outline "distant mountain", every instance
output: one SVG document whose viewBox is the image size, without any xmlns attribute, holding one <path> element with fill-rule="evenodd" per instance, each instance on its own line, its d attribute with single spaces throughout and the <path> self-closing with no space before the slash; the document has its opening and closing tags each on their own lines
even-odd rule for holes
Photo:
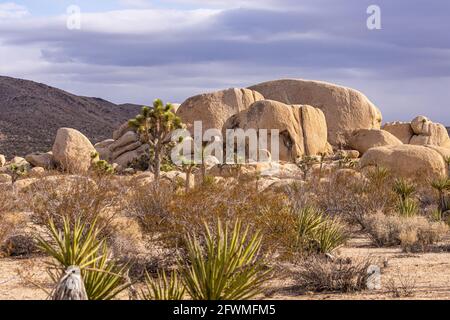
<svg viewBox="0 0 450 320">
<path fill-rule="evenodd" d="M 77 96 L 53 87 L 31 81 L 0 76 L 0 153 L 9 157 L 15 155 L 23 156 L 32 152 L 40 151 L 45 152 L 51 150 L 57 129 L 61 127 L 68 127 L 76 129 L 83 133 L 94 143 L 112 137 L 112 132 L 123 122 L 134 117 L 139 110 L 141 106 L 130 104 L 117 105 L 99 98 Z"/>
<path fill-rule="evenodd" d="M 447 131 L 449 132 L 450 135 L 450 127 L 447 127 Z"/>
</svg>

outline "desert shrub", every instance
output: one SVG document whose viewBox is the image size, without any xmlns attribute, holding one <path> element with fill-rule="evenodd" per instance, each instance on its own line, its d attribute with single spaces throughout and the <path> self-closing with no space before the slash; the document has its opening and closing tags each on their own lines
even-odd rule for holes
<svg viewBox="0 0 450 320">
<path fill-rule="evenodd" d="M 12 191 L 5 188 L 5 190 L 0 190 L 0 246 L 2 246 L 7 238 L 14 233 L 15 229 L 21 224 L 21 219 L 16 215 L 12 213 L 18 206 L 16 197 Z"/>
<path fill-rule="evenodd" d="M 449 228 L 443 222 L 429 222 L 425 217 L 421 216 L 407 217 L 396 215 L 386 215 L 380 212 L 365 218 L 365 230 L 371 238 L 373 243 L 378 246 L 385 246 L 402 245 L 405 250 L 425 250 L 431 245 L 441 240 Z"/>
<path fill-rule="evenodd" d="M 416 288 L 417 280 L 414 274 L 404 273 L 398 272 L 387 279 L 386 283 L 386 287 L 388 291 L 392 296 L 394 298 L 401 298 L 410 297 L 414 296 Z"/>
<path fill-rule="evenodd" d="M 143 300 L 182 300 L 185 294 L 186 289 L 185 289 L 184 285 L 176 271 L 172 271 L 168 278 L 164 271 L 160 272 L 158 271 L 156 279 L 150 277 L 150 276 L 147 272 L 146 275 L 145 288 L 141 291 L 140 298 Z"/>
<path fill-rule="evenodd" d="M 64 217 L 62 230 L 58 229 L 52 220 L 49 221 L 48 226 L 51 239 L 49 240 L 39 237 L 37 239 L 38 245 L 41 250 L 52 257 L 54 261 L 50 263 L 49 273 L 54 282 L 57 283 L 67 268 L 73 266 L 79 267 L 81 271 L 81 276 L 83 280 L 87 295 L 90 300 L 105 300 L 113 298 L 128 286 L 124 282 L 124 275 L 126 271 L 125 267 L 117 265 L 114 260 L 109 260 L 109 253 L 104 240 L 99 240 L 99 230 L 96 226 L 95 221 L 88 225 L 78 220 L 72 225 L 69 218 Z"/>
<path fill-rule="evenodd" d="M 250 237 L 249 228 L 243 229 L 238 220 L 231 231 L 227 224 L 224 228 L 219 220 L 215 230 L 211 230 L 206 224 L 204 234 L 200 237 L 194 235 L 186 236 L 188 262 L 182 262 L 181 275 L 187 291 L 193 300 L 237 300 L 248 299 L 255 296 L 261 292 L 261 287 L 268 278 L 269 272 L 259 254 L 261 242 L 261 237 L 259 233 L 255 233 Z"/>
<path fill-rule="evenodd" d="M 370 275 L 367 271 L 371 263 L 370 259 L 363 259 L 359 261 L 348 259 L 338 259 L 334 261 L 322 256 L 312 256 L 300 263 L 298 273 L 296 273 L 296 279 L 298 284 L 305 289 L 316 292 L 321 292 L 325 291 L 334 292 L 352 292 L 364 290 L 366 288 L 367 280 Z"/>
<path fill-rule="evenodd" d="M 132 190 L 126 205 L 126 210 L 129 215 L 136 218 L 140 222 L 145 232 L 155 232 L 164 231 L 164 226 L 170 223 L 169 221 L 170 215 L 169 207 L 172 200 L 175 195 L 173 193 L 172 188 L 162 183 L 158 188 L 156 185 L 137 187 Z"/>
<path fill-rule="evenodd" d="M 277 231 L 272 228 L 276 222 L 266 221 L 267 212 L 273 213 L 270 217 L 275 217 L 287 203 L 287 198 L 280 194 L 265 194 L 257 193 L 253 182 L 245 183 L 203 184 L 194 188 L 188 192 L 176 193 L 170 190 L 166 191 L 162 184 L 160 190 L 136 190 L 135 196 L 131 197 L 127 210 L 142 223 L 143 229 L 147 234 L 155 235 L 169 247 L 185 247 L 184 234 L 191 232 L 200 233 L 204 230 L 205 221 L 211 228 L 215 225 L 217 220 L 232 221 L 238 218 L 247 221 L 249 226 L 252 230 L 259 229 L 265 234 Z M 277 242 L 276 237 L 269 234 L 268 239 L 263 246 L 270 246 L 269 241 Z"/>
<path fill-rule="evenodd" d="M 117 209 L 121 201 L 118 195 L 119 191 L 114 189 L 114 187 L 110 180 L 105 178 L 95 180 L 88 177 L 76 176 L 67 176 L 61 175 L 52 177 L 46 180 L 42 180 L 37 184 L 33 185 L 26 196 L 29 210 L 33 212 L 35 221 L 39 224 L 46 224 L 49 219 L 53 220 L 57 227 L 62 228 L 63 224 L 63 217 L 68 217 L 72 223 L 78 220 L 88 223 L 95 221 L 100 228 L 105 228 L 117 213 Z"/>
<path fill-rule="evenodd" d="M 333 216 L 338 216 L 346 220 L 349 224 L 363 227 L 363 220 L 365 216 L 380 211 L 388 212 L 394 210 L 396 199 L 392 190 L 391 180 L 389 175 L 384 171 L 380 171 L 383 173 L 374 174 L 366 179 L 357 180 L 347 179 L 336 179 L 333 173 L 323 181 L 319 183 L 312 181 L 308 181 L 296 189 L 292 189 L 289 197 L 300 207 L 307 205 L 312 205 L 324 211 Z"/>
</svg>

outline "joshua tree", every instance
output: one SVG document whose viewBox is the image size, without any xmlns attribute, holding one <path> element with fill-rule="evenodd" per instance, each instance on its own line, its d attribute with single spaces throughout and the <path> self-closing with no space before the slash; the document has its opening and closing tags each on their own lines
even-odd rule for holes
<svg viewBox="0 0 450 320">
<path fill-rule="evenodd" d="M 188 159 L 183 159 L 182 162 L 182 169 L 186 174 L 185 188 L 186 194 L 190 189 L 190 184 L 193 170 L 197 167 L 197 166 L 194 161 L 186 160 Z"/>
<path fill-rule="evenodd" d="M 129 126 L 137 129 L 140 134 L 143 141 L 149 145 L 151 149 L 150 163 L 149 164 L 153 169 L 155 176 L 155 182 L 159 183 L 161 163 L 165 149 L 171 142 L 171 134 L 174 130 L 182 128 L 182 123 L 180 118 L 173 113 L 173 106 L 169 104 L 164 105 L 161 99 L 156 99 L 153 104 L 153 108 L 145 106 L 142 108 L 141 113 L 129 121 Z"/>
</svg>

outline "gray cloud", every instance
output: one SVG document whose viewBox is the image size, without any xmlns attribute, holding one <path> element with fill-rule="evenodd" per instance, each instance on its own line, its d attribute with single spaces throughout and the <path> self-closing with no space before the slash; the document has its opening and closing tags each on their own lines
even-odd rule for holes
<svg viewBox="0 0 450 320">
<path fill-rule="evenodd" d="M 430 114 L 439 120 L 450 123 L 450 112 L 446 103 L 449 97 L 447 86 L 450 81 L 450 44 L 449 23 L 446 16 L 450 9 L 450 3 L 442 1 L 404 1 L 376 0 L 382 11 L 382 30 L 370 31 L 366 28 L 366 7 L 374 1 L 360 0 L 308 0 L 302 1 L 284 0 L 276 1 L 266 0 L 262 5 L 252 1 L 234 2 L 244 7 L 203 12 L 147 12 L 155 16 L 167 14 L 175 19 L 169 24 L 157 27 L 145 19 L 145 11 L 124 11 L 125 20 L 106 14 L 89 14 L 81 31 L 67 31 L 62 17 L 46 20 L 26 18 L 13 25 L 0 22 L 0 40 L 5 46 L 17 49 L 32 46 L 39 49 L 42 67 L 32 73 L 30 77 L 80 93 L 100 96 L 118 101 L 144 102 L 159 96 L 172 100 L 182 101 L 186 97 L 203 91 L 235 86 L 245 86 L 261 81 L 283 77 L 297 77 L 319 79 L 356 87 L 367 94 L 382 110 L 388 120 L 399 119 L 407 120 L 418 113 Z"/>
</svg>

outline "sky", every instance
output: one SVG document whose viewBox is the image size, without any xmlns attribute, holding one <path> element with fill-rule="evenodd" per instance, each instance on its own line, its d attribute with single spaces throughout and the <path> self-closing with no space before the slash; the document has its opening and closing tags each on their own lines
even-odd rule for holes
<svg viewBox="0 0 450 320">
<path fill-rule="evenodd" d="M 382 111 L 384 121 L 409 121 L 417 115 L 425 115 L 435 121 L 450 125 L 450 1 L 444 0 L 167 0 L 82 0 L 15 0 L 0 2 L 0 74 L 42 82 L 80 95 L 100 97 L 118 103 L 150 104 L 157 96 L 168 102 L 180 103 L 192 95 L 233 87 L 245 87 L 265 81 L 283 78 L 297 78 L 327 81 L 354 88 L 364 93 Z M 380 7 L 381 29 L 369 29 L 366 24 L 372 13 L 366 11 L 371 4 Z M 73 6 L 80 10 L 79 16 L 72 10 Z"/>
</svg>

